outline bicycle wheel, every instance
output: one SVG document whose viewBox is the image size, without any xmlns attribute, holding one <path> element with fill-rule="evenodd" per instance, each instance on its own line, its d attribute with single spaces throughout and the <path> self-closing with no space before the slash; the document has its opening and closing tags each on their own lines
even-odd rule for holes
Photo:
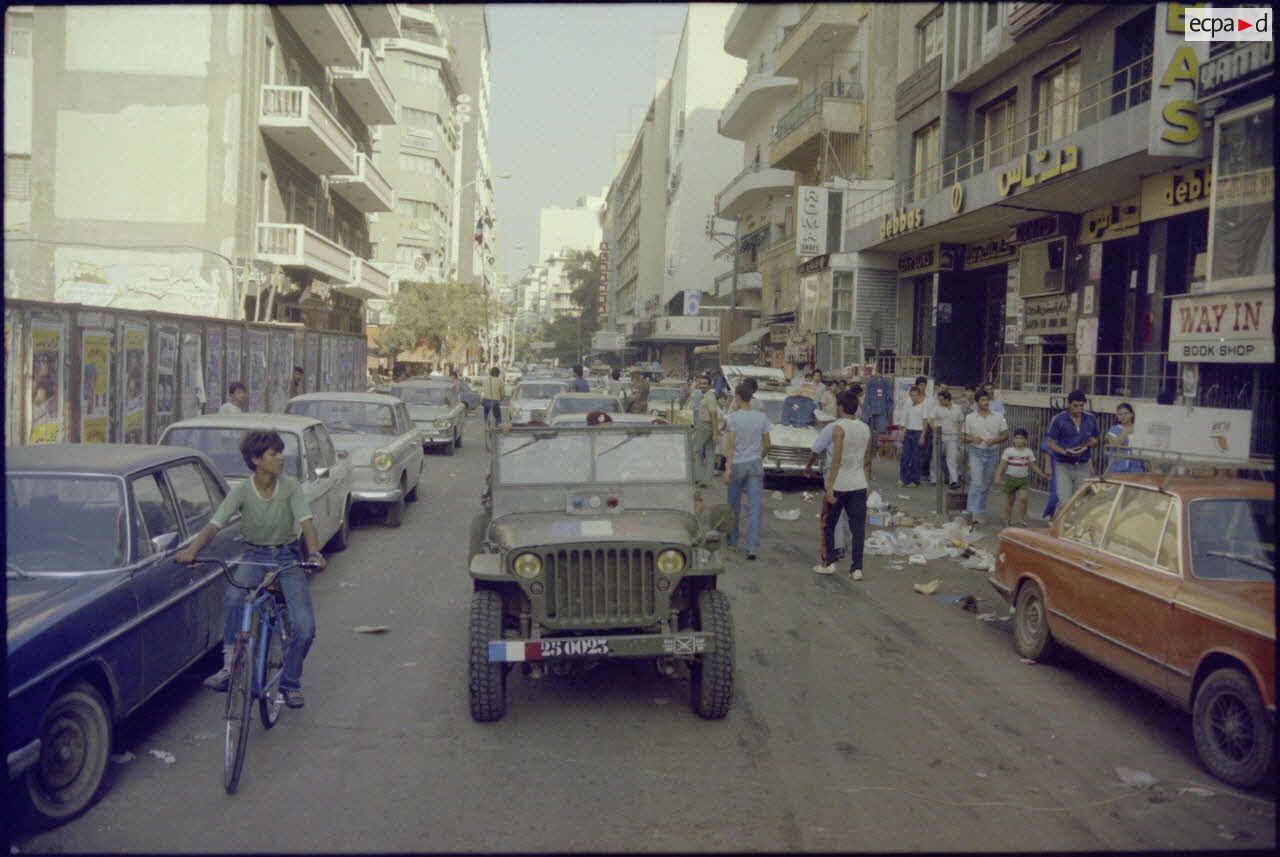
<svg viewBox="0 0 1280 857">
<path fill-rule="evenodd" d="M 261 645 L 266 649 L 266 661 L 263 677 L 264 686 L 258 699 L 260 719 L 264 727 L 268 729 L 272 728 L 278 720 L 283 703 L 283 699 L 277 676 L 282 671 L 284 660 L 284 652 L 286 641 L 287 616 L 282 608 L 277 607 L 273 612 L 274 620 L 262 626 Z"/>
<path fill-rule="evenodd" d="M 227 695 L 225 715 L 224 770 L 224 787 L 228 794 L 233 794 L 237 787 L 245 756 L 250 722 L 252 694 L 252 636 L 247 643 L 237 643 L 233 659 Z"/>
</svg>

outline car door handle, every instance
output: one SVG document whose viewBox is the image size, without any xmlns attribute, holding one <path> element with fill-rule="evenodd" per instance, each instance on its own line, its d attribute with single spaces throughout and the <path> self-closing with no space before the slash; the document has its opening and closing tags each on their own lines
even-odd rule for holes
<svg viewBox="0 0 1280 857">
<path fill-rule="evenodd" d="M 1088 570 L 1095 571 L 1101 570 L 1102 564 L 1095 561 L 1085 559 L 1081 561 L 1081 565 Z"/>
</svg>

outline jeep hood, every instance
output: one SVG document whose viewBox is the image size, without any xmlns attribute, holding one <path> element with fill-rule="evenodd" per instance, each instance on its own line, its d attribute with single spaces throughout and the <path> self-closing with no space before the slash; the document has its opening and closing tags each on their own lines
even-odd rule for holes
<svg viewBox="0 0 1280 857">
<path fill-rule="evenodd" d="M 691 514 L 667 511 L 642 511 L 632 510 L 622 515 L 594 515 L 572 516 L 561 513 L 522 513 L 509 515 L 495 522 L 492 527 L 492 536 L 504 551 L 523 547 L 579 544 L 636 543 L 649 542 L 690 546 L 700 533 L 699 521 Z"/>
</svg>

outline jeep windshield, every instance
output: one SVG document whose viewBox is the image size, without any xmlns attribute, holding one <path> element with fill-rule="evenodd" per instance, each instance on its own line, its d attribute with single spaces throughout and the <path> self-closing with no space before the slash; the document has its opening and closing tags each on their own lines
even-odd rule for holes
<svg viewBox="0 0 1280 857">
<path fill-rule="evenodd" d="M 576 484 L 594 482 L 678 482 L 689 479 L 689 456 L 684 432 L 656 432 L 646 429 L 621 430 L 594 429 L 589 431 L 518 433 L 500 436 L 498 440 L 498 483 L 505 485 L 540 484 Z"/>
<path fill-rule="evenodd" d="M 535 382 L 533 383 L 523 383 L 519 384 L 512 396 L 512 400 L 533 399 L 549 399 L 562 392 L 567 392 L 568 384 L 564 382 Z"/>
</svg>

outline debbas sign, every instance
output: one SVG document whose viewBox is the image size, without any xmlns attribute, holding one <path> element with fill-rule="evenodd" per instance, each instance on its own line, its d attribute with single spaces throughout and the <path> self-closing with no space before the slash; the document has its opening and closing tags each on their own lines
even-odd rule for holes
<svg viewBox="0 0 1280 857">
<path fill-rule="evenodd" d="M 1270 22 L 1272 12 L 1271 8 L 1185 8 L 1185 37 L 1189 41 L 1272 41 Z"/>
</svg>

